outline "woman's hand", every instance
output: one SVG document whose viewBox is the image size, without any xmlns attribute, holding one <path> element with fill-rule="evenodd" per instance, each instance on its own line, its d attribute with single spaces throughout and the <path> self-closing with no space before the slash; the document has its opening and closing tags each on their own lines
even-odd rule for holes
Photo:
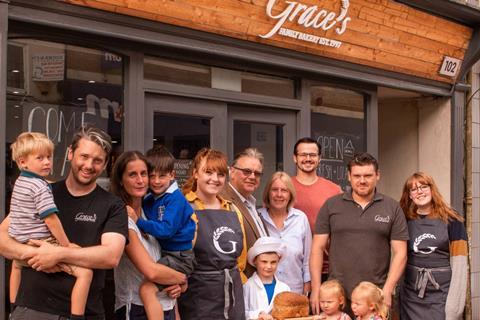
<svg viewBox="0 0 480 320">
<path fill-rule="evenodd" d="M 168 287 L 163 290 L 170 298 L 175 299 L 179 297 L 182 292 L 182 289 L 180 285 L 173 285 Z"/>
<path fill-rule="evenodd" d="M 126 208 L 128 216 L 136 223 L 138 219 L 138 217 L 135 211 L 131 206 L 127 205 L 126 204 Z"/>
</svg>

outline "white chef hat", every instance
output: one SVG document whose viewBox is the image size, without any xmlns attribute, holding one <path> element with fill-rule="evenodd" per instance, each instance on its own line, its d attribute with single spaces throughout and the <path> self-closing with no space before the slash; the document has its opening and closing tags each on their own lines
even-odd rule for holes
<svg viewBox="0 0 480 320">
<path fill-rule="evenodd" d="M 273 252 L 277 253 L 281 260 L 286 251 L 286 246 L 280 239 L 272 237 L 267 236 L 257 239 L 257 240 L 252 247 L 248 250 L 247 257 L 248 262 L 254 267 L 254 261 L 256 257 L 260 254 L 264 253 Z"/>
</svg>

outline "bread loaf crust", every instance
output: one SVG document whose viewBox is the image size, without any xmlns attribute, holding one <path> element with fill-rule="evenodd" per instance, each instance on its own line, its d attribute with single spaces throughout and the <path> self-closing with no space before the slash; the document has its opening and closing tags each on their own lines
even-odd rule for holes
<svg viewBox="0 0 480 320">
<path fill-rule="evenodd" d="M 305 317 L 309 315 L 309 301 L 307 297 L 296 293 L 288 292 L 282 292 L 275 297 L 273 305 L 272 314 L 273 317 L 278 320 L 283 320 L 287 318 Z"/>
</svg>

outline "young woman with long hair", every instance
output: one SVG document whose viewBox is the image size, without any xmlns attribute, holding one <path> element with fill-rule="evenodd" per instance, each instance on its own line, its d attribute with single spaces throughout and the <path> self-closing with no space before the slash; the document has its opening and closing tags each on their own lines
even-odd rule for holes
<svg viewBox="0 0 480 320">
<path fill-rule="evenodd" d="M 433 178 L 424 172 L 417 172 L 410 176 L 405 183 L 400 204 L 407 218 L 410 238 L 408 245 L 408 258 L 404 281 L 401 292 L 401 319 L 433 319 L 437 320 L 448 319 L 460 319 L 465 305 L 468 272 L 467 261 L 467 238 L 462 216 L 449 206 L 443 198 Z"/>
<path fill-rule="evenodd" d="M 192 206 L 195 212 L 192 217 L 198 225 L 193 248 L 196 260 L 196 267 L 188 282 L 188 289 L 179 300 L 179 309 L 182 320 L 201 319 L 230 319 L 241 320 L 245 319 L 245 313 L 242 284 L 246 279 L 243 274 L 246 264 L 246 243 L 242 217 L 241 213 L 229 202 L 219 196 L 220 191 L 224 188 L 228 171 L 226 156 L 220 151 L 204 148 L 198 152 L 193 161 L 191 169 L 191 175 L 184 185 L 183 190 L 187 199 Z"/>
</svg>

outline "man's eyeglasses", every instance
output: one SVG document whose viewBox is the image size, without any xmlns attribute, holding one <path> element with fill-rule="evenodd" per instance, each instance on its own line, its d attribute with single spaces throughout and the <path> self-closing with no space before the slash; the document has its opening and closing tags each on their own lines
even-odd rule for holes
<svg viewBox="0 0 480 320">
<path fill-rule="evenodd" d="M 250 175 L 254 174 L 255 178 L 260 178 L 263 174 L 263 172 L 251 170 L 251 169 L 244 168 L 240 168 L 235 166 L 232 167 L 240 171 L 241 171 L 244 176 L 247 177 L 252 176 Z"/>
<path fill-rule="evenodd" d="M 412 188 L 409 190 L 411 194 L 417 194 L 420 190 L 423 194 L 424 193 L 428 190 L 429 190 L 430 186 L 428 185 L 420 185 L 414 188 Z"/>
<path fill-rule="evenodd" d="M 320 156 L 316 153 L 299 153 L 296 155 L 303 158 L 307 158 L 309 157 L 313 159 L 317 158 Z"/>
</svg>

